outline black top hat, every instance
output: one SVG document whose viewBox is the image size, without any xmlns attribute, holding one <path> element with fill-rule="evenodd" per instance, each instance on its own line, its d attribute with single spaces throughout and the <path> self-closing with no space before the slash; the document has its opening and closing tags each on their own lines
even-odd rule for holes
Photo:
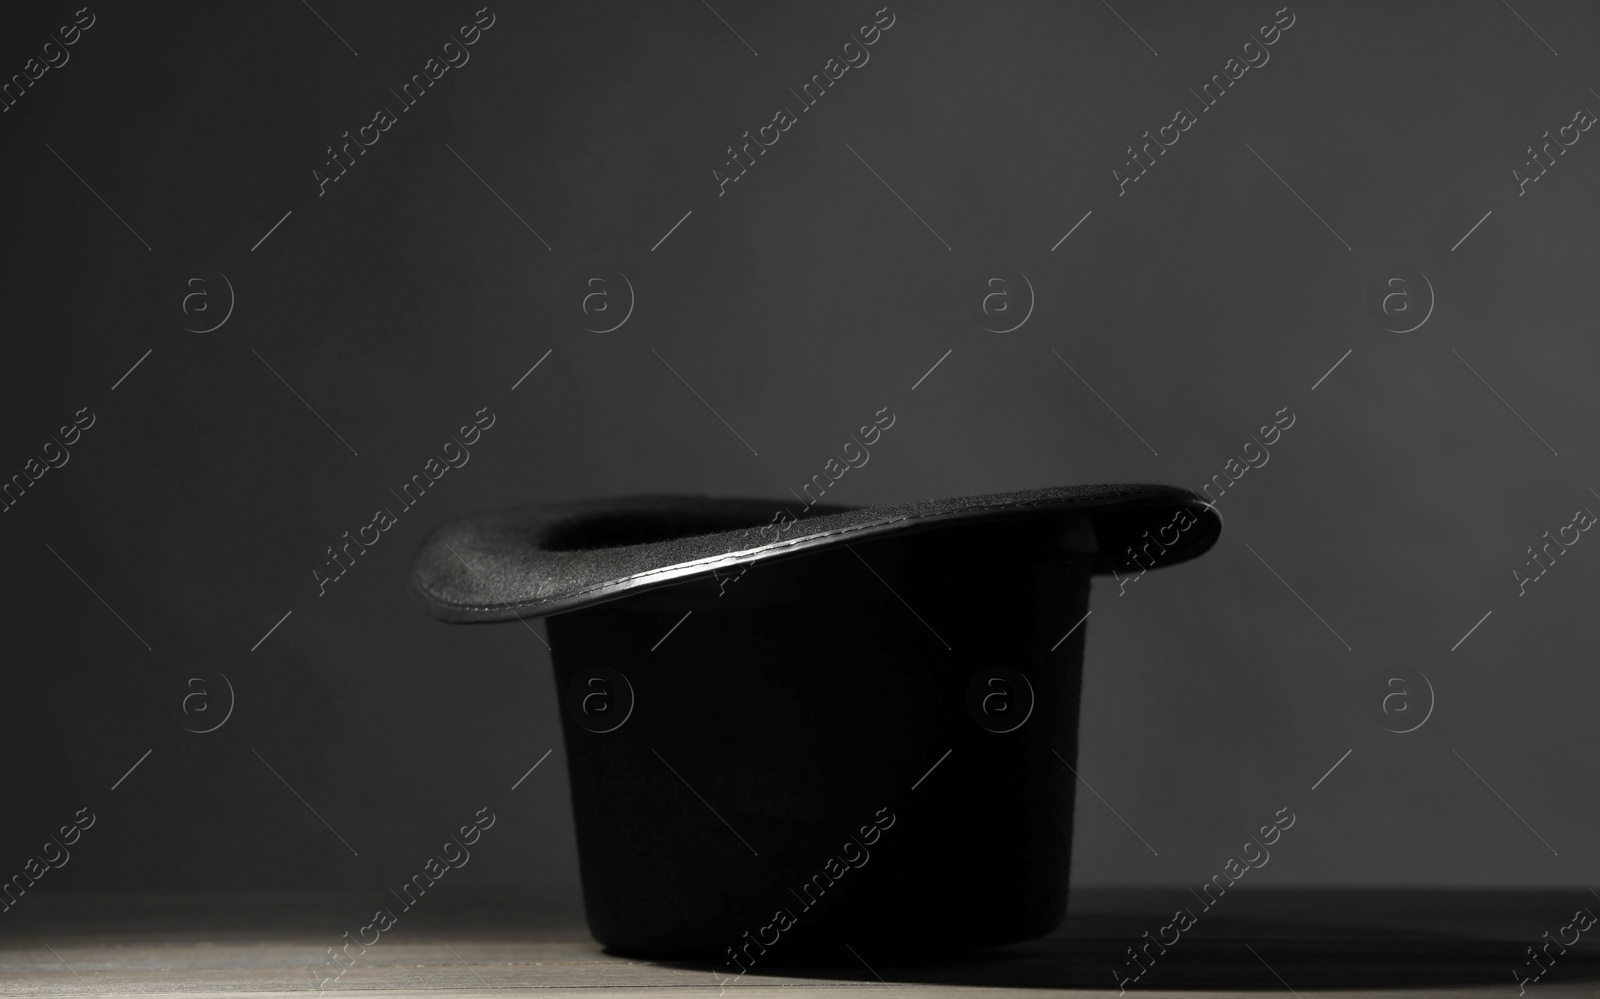
<svg viewBox="0 0 1600 999">
<path fill-rule="evenodd" d="M 858 939 L 877 952 L 925 953 L 1018 940 L 1050 932 L 1065 914 L 1082 653 L 1091 573 L 1116 573 L 1120 594 L 1145 571 L 1203 554 L 1220 535 L 1221 518 L 1193 492 L 1156 485 L 1096 485 L 1034 490 L 858 509 L 816 506 L 799 519 L 782 502 L 655 497 L 515 509 L 447 523 L 424 541 L 412 578 L 431 614 L 448 622 L 500 621 L 545 615 L 563 714 L 586 908 L 592 933 L 614 951 L 653 955 L 716 954 L 731 974 L 764 964 L 840 959 L 840 943 Z"/>
</svg>

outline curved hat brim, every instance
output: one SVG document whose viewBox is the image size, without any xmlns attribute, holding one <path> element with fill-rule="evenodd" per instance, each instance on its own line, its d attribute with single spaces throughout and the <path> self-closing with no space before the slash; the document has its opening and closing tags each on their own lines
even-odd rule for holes
<svg viewBox="0 0 1600 999">
<path fill-rule="evenodd" d="M 1187 490 L 1162 485 L 1111 484 L 1048 488 L 862 508 L 813 506 L 810 515 L 796 520 L 782 505 L 760 500 L 661 496 L 521 507 L 457 520 L 436 529 L 424 542 L 413 567 L 413 583 L 432 616 L 448 622 L 491 622 L 556 614 L 768 560 L 788 558 L 848 543 L 975 523 L 1089 517 L 1095 532 L 1094 572 L 1139 570 L 1124 549 L 1144 546 L 1169 524 L 1178 536 L 1170 543 L 1162 535 L 1154 565 L 1164 566 L 1194 558 L 1210 548 L 1221 532 L 1221 519 L 1204 500 Z"/>
</svg>

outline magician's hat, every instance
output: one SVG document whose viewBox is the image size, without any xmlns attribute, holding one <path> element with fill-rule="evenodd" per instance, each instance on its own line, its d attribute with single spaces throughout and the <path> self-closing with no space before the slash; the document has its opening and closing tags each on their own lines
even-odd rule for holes
<svg viewBox="0 0 1600 999">
<path fill-rule="evenodd" d="M 1119 595 L 1136 596 L 1142 573 L 1202 555 L 1217 540 L 1222 521 L 1205 501 L 1187 490 L 1157 485 L 1093 485 L 1042 489 L 854 509 L 817 504 L 795 517 L 788 502 L 690 497 L 651 497 L 525 507 L 460 519 L 437 529 L 422 545 L 411 578 L 430 614 L 449 623 L 545 618 L 561 711 L 588 923 L 597 940 L 619 954 L 710 956 L 735 974 L 758 966 L 840 959 L 840 941 L 870 940 L 874 951 L 928 955 L 1048 934 L 1065 915 L 1082 668 L 1091 575 L 1113 573 Z"/>
</svg>

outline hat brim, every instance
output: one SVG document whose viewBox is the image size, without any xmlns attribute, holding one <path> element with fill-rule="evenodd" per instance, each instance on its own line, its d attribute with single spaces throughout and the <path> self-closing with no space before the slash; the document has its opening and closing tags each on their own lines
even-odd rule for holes
<svg viewBox="0 0 1600 999">
<path fill-rule="evenodd" d="M 772 501 L 694 497 L 645 497 L 525 507 L 460 519 L 438 528 L 424 542 L 412 570 L 413 585 L 433 617 L 450 622 L 490 622 L 557 614 L 761 562 L 792 557 L 850 543 L 975 523 L 1088 517 L 1094 528 L 1096 553 L 1088 555 L 1097 574 L 1166 566 L 1197 557 L 1212 546 L 1221 532 L 1221 519 L 1205 501 L 1188 490 L 1159 485 L 1127 484 L 1048 488 L 862 508 L 815 505 L 800 519 Z M 1126 551 L 1132 545 L 1153 562 L 1136 564 Z M 1156 555 L 1148 553 L 1160 533 Z M 1177 535 L 1170 543 L 1163 528 Z"/>
</svg>

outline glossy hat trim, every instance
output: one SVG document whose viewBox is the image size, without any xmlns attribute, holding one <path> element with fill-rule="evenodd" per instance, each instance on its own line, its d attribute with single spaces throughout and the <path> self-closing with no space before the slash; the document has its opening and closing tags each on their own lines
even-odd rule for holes
<svg viewBox="0 0 1600 999">
<path fill-rule="evenodd" d="M 524 507 L 460 519 L 438 528 L 424 543 L 413 567 L 413 584 L 432 616 L 450 622 L 501 621 L 560 613 L 743 566 L 892 535 L 991 522 L 1089 519 L 1094 528 L 1094 571 L 1139 571 L 1126 549 L 1143 550 L 1160 535 L 1156 567 L 1182 562 L 1206 552 L 1220 534 L 1221 520 L 1200 497 L 1186 490 L 1160 485 L 1131 484 L 1057 487 L 854 509 L 817 505 L 805 518 L 793 519 L 789 504 L 758 500 L 660 496 Z M 1171 541 L 1161 531 L 1186 522 Z"/>
</svg>

